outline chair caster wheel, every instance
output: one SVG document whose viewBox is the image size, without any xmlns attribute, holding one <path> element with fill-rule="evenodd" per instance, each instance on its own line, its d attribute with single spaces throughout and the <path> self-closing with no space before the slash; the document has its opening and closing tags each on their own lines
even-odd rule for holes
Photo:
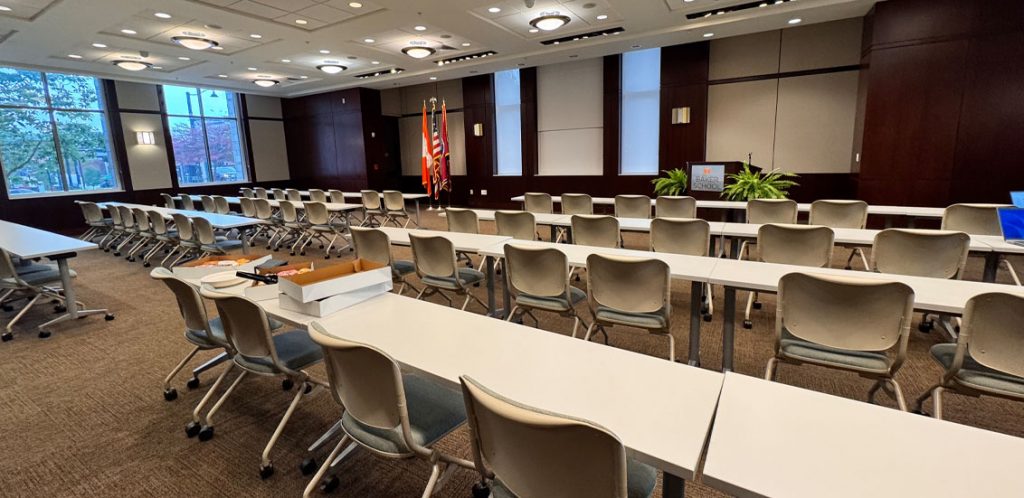
<svg viewBox="0 0 1024 498">
<path fill-rule="evenodd" d="M 189 439 L 198 435 L 201 429 L 200 424 L 194 421 L 187 423 L 185 430 L 186 435 Z"/>
<path fill-rule="evenodd" d="M 329 255 L 327 255 L 323 258 L 326 260 L 332 259 L 331 258 L 331 256 Z"/>
<path fill-rule="evenodd" d="M 291 255 L 289 256 L 293 256 L 297 255 L 293 252 L 288 253 Z"/>
<path fill-rule="evenodd" d="M 502 270 L 500 269 L 496 269 L 495 271 L 496 275 L 500 275 L 502 274 Z"/>
<path fill-rule="evenodd" d="M 173 401 L 177 398 L 178 394 L 176 390 L 172 388 L 173 389 L 165 390 L 164 393 L 164 399 L 167 401 Z"/>
<path fill-rule="evenodd" d="M 13 306 L 7 305 L 3 305 L 2 308 L 3 311 L 8 312 L 13 311 Z"/>
<path fill-rule="evenodd" d="M 713 318 L 714 317 L 710 314 L 704 314 L 703 317 L 703 321 L 707 322 L 711 322 Z"/>
<path fill-rule="evenodd" d="M 265 480 L 272 476 L 274 472 L 274 468 L 273 465 L 262 466 L 261 464 L 259 472 L 260 478 Z"/>
<path fill-rule="evenodd" d="M 8 342 L 12 340 L 14 338 L 13 337 L 12 333 L 3 333 L 0 337 L 0 341 L 4 342 Z"/>
<path fill-rule="evenodd" d="M 476 283 L 474 283 L 473 286 L 476 287 L 480 287 L 480 283 L 478 282 Z"/>
<path fill-rule="evenodd" d="M 148 268 L 151 267 L 151 264 L 147 262 L 143 264 L 144 268 Z"/>
<path fill-rule="evenodd" d="M 478 482 L 473 485 L 472 490 L 472 494 L 474 498 L 488 498 L 491 493 L 489 487 L 482 483 Z"/>
<path fill-rule="evenodd" d="M 200 379 L 197 377 L 192 377 L 186 384 L 186 386 L 190 389 L 195 389 L 199 387 L 200 385 Z"/>
<path fill-rule="evenodd" d="M 928 333 L 932 331 L 934 327 L 934 323 L 930 321 L 926 321 L 928 322 L 921 322 L 918 327 L 918 330 L 924 333 Z"/>
<path fill-rule="evenodd" d="M 116 257 L 120 256 L 120 253 L 119 252 L 115 252 L 112 254 Z"/>
<path fill-rule="evenodd" d="M 303 476 L 308 476 L 314 473 L 318 468 L 317 462 L 315 458 L 307 458 L 302 461 L 299 468 Z"/>
<path fill-rule="evenodd" d="M 301 251 L 303 252 L 300 252 L 300 256 L 305 256 L 306 252 L 305 254 L 305 251 Z"/>
<path fill-rule="evenodd" d="M 284 379 L 282 382 L 282 389 L 286 391 L 291 390 L 294 386 L 294 382 L 290 379 Z"/>
<path fill-rule="evenodd" d="M 51 332 L 43 330 L 39 331 L 38 336 L 41 339 L 45 339 L 50 337 L 51 336 Z"/>
<path fill-rule="evenodd" d="M 320 250 L 321 248 L 321 250 L 325 248 L 325 247 L 322 243 L 319 247 Z"/>
<path fill-rule="evenodd" d="M 924 416 L 928 416 L 927 412 L 926 414 L 922 409 L 913 409 L 909 412 L 919 415 Z"/>
<path fill-rule="evenodd" d="M 198 434 L 198 439 L 203 442 L 208 441 L 214 437 L 214 427 L 202 427 Z"/>
<path fill-rule="evenodd" d="M 339 483 L 339 479 L 335 475 L 331 475 L 323 480 L 320 486 L 320 490 L 325 493 L 330 493 L 334 491 L 338 487 Z"/>
<path fill-rule="evenodd" d="M 575 281 L 578 282 L 582 281 L 581 280 L 580 276 L 578 275 L 575 276 Z"/>
<path fill-rule="evenodd" d="M 104 316 L 104 320 L 107 321 L 111 321 L 115 319 L 115 315 L 109 313 Z"/>
<path fill-rule="evenodd" d="M 843 268 L 846 270 L 852 270 L 852 266 L 848 265 Z"/>
<path fill-rule="evenodd" d="M 134 262 L 136 261 L 135 258 L 126 258 L 126 260 L 130 262 Z"/>
<path fill-rule="evenodd" d="M 744 320 L 742 325 L 744 329 L 752 329 L 752 321 L 748 320 Z"/>
<path fill-rule="evenodd" d="M 707 315 L 709 310 L 709 308 L 706 304 L 702 304 L 701 306 L 700 313 L 703 315 Z"/>
<path fill-rule="evenodd" d="M 307 395 L 311 393 L 312 392 L 314 387 L 312 384 L 308 383 L 304 383 L 304 389 L 303 393 Z"/>
<path fill-rule="evenodd" d="M 63 313 L 67 311 L 67 310 L 66 306 L 60 305 L 56 306 L 54 306 L 54 313 Z"/>
<path fill-rule="evenodd" d="M 755 301 L 753 304 L 753 309 L 759 310 L 762 309 L 762 305 L 763 306 L 761 302 Z"/>
</svg>

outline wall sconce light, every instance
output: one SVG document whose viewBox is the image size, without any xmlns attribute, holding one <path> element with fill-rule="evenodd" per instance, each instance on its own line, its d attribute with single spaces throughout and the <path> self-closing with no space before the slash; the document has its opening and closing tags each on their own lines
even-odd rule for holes
<svg viewBox="0 0 1024 498">
<path fill-rule="evenodd" d="M 679 108 L 673 108 L 671 114 L 671 124 L 689 124 L 691 121 L 691 107 L 681 107 Z"/>
<path fill-rule="evenodd" d="M 482 137 L 484 134 L 483 124 L 481 123 L 475 123 L 473 126 L 473 135 L 476 137 Z"/>
<path fill-rule="evenodd" d="M 137 131 L 136 134 L 137 145 L 155 145 L 155 136 L 154 132 L 150 131 Z"/>
</svg>

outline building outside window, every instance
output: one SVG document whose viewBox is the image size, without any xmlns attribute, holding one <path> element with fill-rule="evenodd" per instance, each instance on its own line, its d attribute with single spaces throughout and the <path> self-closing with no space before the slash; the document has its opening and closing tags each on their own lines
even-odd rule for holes
<svg viewBox="0 0 1024 498">
<path fill-rule="evenodd" d="M 237 94 L 220 90 L 164 85 L 163 89 L 164 103 L 170 133 L 178 181 L 181 186 L 221 183 L 237 183 L 249 181 L 242 146 Z"/>
</svg>

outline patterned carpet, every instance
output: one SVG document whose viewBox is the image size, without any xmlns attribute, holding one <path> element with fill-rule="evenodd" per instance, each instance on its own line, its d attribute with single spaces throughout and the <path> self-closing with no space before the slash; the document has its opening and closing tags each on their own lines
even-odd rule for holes
<svg viewBox="0 0 1024 498">
<path fill-rule="evenodd" d="M 216 438 L 203 443 L 185 437 L 183 429 L 191 410 L 220 370 L 207 373 L 199 390 L 186 389 L 187 374 L 175 380 L 179 399 L 166 403 L 161 394 L 162 378 L 191 348 L 182 338 L 183 325 L 173 295 L 161 284 L 150 279 L 146 268 L 95 250 L 72 260 L 80 299 L 90 307 L 107 307 L 118 317 L 109 323 L 96 316 L 56 328 L 51 339 L 37 339 L 34 327 L 53 316 L 50 306 L 38 305 L 17 327 L 14 341 L 0 344 L 0 412 L 3 416 L 0 443 L 0 496 L 245 496 L 300 496 L 308 480 L 297 470 L 309 444 L 335 421 L 340 411 L 329 394 L 319 390 L 302 401 L 274 451 L 275 475 L 264 482 L 257 475 L 260 452 L 291 398 L 273 378 L 249 378 L 218 413 Z M 358 450 L 336 468 L 340 483 L 334 497 L 419 496 L 429 475 L 429 465 L 419 461 L 391 461 Z M 976 399 L 953 395 L 946 398 L 947 420 L 1024 437 L 1024 405 L 990 398 Z M 755 312 L 753 330 L 737 329 L 735 363 L 737 372 L 760 377 L 773 348 L 774 296 L 765 295 L 763 309 Z M 781 366 L 779 382 L 864 401 L 870 382 L 852 375 L 813 367 Z M 915 331 L 910 342 L 909 357 L 897 377 L 911 401 L 939 378 L 941 371 L 928 357 L 928 347 L 944 339 L 937 333 L 925 334 Z M 665 339 L 626 329 L 611 330 L 611 346 L 660 357 L 665 355 Z M 677 358 L 687 358 L 689 284 L 674 283 L 674 324 Z M 702 323 L 701 359 L 706 367 L 716 368 L 721 364 L 721 315 Z M 475 479 L 473 471 L 458 470 L 437 496 L 466 498 Z M 464 427 L 443 439 L 441 450 L 470 459 L 468 429 Z M 568 335 L 572 320 L 538 313 L 542 329 Z M 721 496 L 699 483 L 688 483 L 687 496 Z M 646 248 L 647 235 L 625 234 L 627 248 Z M 444 228 L 444 220 L 426 212 L 423 220 L 430 228 Z M 972 257 L 968 278 L 980 277 L 982 262 Z M 835 268 L 845 262 L 846 250 L 837 250 Z M 396 257 L 412 258 L 407 249 L 396 249 Z M 880 394 L 881 403 L 894 407 L 894 402 Z M 484 222 L 483 231 L 493 233 L 493 224 Z M 322 366 L 311 371 L 323 379 Z M 199 360 L 211 357 L 213 353 L 201 353 Z M 4 323 L 14 314 L 2 313 Z M 715 301 L 723 302 L 718 288 Z M 319 252 L 306 257 L 319 259 Z"/>
</svg>

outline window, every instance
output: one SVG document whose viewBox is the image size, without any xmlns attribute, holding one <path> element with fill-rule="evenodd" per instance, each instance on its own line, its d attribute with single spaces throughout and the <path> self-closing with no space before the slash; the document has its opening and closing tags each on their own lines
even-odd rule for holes
<svg viewBox="0 0 1024 498">
<path fill-rule="evenodd" d="M 495 84 L 496 114 L 497 170 L 496 175 L 522 175 L 522 157 L 520 87 L 520 77 L 518 69 L 496 72 L 494 76 Z"/>
<path fill-rule="evenodd" d="M 92 77 L 31 71 L 0 67 L 0 160 L 10 198 L 55 193 L 120 189 L 119 178 L 111 151 L 109 127 L 102 95 L 100 80 Z"/>
<path fill-rule="evenodd" d="M 164 101 L 171 138 L 179 185 L 247 182 L 247 170 L 242 151 L 236 94 L 224 91 L 164 85 L 163 89 Z"/>
<path fill-rule="evenodd" d="M 641 174 L 657 174 L 659 163 L 659 118 L 660 86 L 660 47 L 625 53 L 622 57 L 622 88 L 620 142 L 620 173 L 624 175 Z"/>
</svg>

